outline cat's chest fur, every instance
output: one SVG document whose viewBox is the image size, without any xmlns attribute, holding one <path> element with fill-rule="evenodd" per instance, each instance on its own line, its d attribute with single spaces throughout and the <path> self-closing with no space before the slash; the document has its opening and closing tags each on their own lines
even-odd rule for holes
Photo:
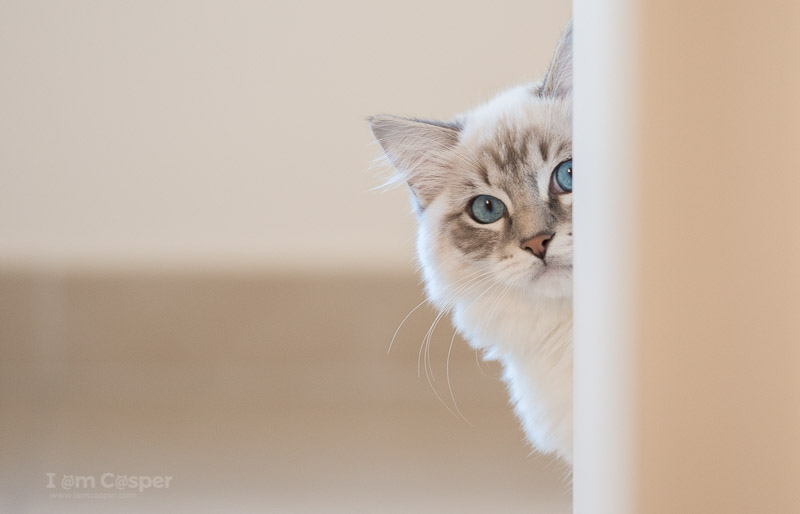
<svg viewBox="0 0 800 514">
<path fill-rule="evenodd" d="M 529 438 L 539 450 L 556 452 L 568 461 L 572 459 L 572 308 L 570 299 L 532 298 L 513 293 L 499 294 L 463 299 L 454 306 L 453 321 L 471 345 L 484 351 L 485 358 L 500 361 L 504 369 L 503 377 L 509 388 L 511 400 Z"/>
</svg>

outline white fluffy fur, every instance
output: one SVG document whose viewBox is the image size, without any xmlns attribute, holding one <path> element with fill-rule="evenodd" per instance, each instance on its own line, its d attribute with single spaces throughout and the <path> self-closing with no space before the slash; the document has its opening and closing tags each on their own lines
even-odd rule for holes
<svg viewBox="0 0 800 514">
<path fill-rule="evenodd" d="M 504 92 L 486 104 L 461 117 L 451 126 L 393 117 L 376 117 L 371 120 L 373 132 L 415 197 L 419 221 L 417 248 L 429 298 L 440 311 L 452 311 L 454 324 L 472 346 L 483 351 L 484 358 L 501 361 L 514 407 L 533 446 L 543 452 L 554 452 L 570 463 L 572 459 L 572 249 L 571 194 L 554 194 L 550 185 L 553 167 L 571 157 L 571 26 L 567 26 L 545 80 L 541 84 L 521 86 Z M 483 194 L 493 195 L 505 203 L 510 222 L 481 225 L 470 219 L 465 209 L 471 198 Z M 461 232 L 486 236 L 486 230 L 496 231 L 491 255 L 471 254 L 453 241 L 455 223 L 461 223 Z M 556 233 L 547 248 L 546 262 L 525 251 L 521 242 L 545 230 Z M 498 165 L 496 160 L 506 161 L 515 155 L 517 165 Z M 490 185 L 480 175 L 488 172 Z M 530 150 L 520 153 L 521 144 Z"/>
<path fill-rule="evenodd" d="M 484 359 L 500 361 L 504 367 L 504 375 L 516 413 L 521 420 L 527 436 L 535 448 L 543 452 L 555 452 L 570 463 L 572 458 L 572 322 L 571 267 L 557 271 L 558 276 L 541 278 L 540 288 L 525 289 L 526 283 L 515 284 L 506 282 L 524 281 L 526 272 L 530 267 L 530 255 L 522 253 L 511 263 L 519 265 L 517 269 L 509 264 L 486 271 L 489 275 L 478 279 L 483 271 L 470 269 L 456 251 L 440 238 L 437 230 L 445 199 L 434 202 L 421 216 L 417 242 L 419 260 L 425 277 L 428 296 L 439 309 L 452 309 L 454 325 L 473 347 L 483 350 Z M 565 250 L 571 263 L 571 244 Z"/>
<path fill-rule="evenodd" d="M 507 383 L 514 408 L 522 423 L 527 436 L 535 448 L 543 452 L 555 452 L 569 462 L 572 457 L 572 297 L 557 298 L 527 294 L 517 290 L 505 289 L 495 281 L 457 293 L 460 283 L 457 279 L 452 285 L 443 282 L 441 269 L 448 266 L 434 258 L 436 243 L 427 230 L 419 230 L 419 256 L 426 278 L 428 296 L 437 304 L 444 304 L 455 294 L 458 298 L 452 307 L 454 325 L 473 347 L 483 350 L 484 359 L 499 360 L 504 365 L 504 379 Z"/>
</svg>

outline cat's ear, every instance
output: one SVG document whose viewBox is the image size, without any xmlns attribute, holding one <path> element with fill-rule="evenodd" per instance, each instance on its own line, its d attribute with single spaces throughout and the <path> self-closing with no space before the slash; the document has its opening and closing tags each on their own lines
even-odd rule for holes
<svg viewBox="0 0 800 514">
<path fill-rule="evenodd" d="M 557 45 L 555 53 L 541 87 L 540 94 L 547 97 L 567 97 L 572 95 L 573 73 L 573 22 L 571 18 L 562 33 L 561 37 Z"/>
<path fill-rule="evenodd" d="M 399 172 L 399 178 L 408 184 L 420 208 L 424 209 L 440 192 L 442 182 L 441 178 L 446 164 L 445 156 L 457 145 L 460 133 L 460 126 L 455 123 L 447 123 L 419 120 L 386 115 L 378 115 L 369 118 L 369 125 L 374 136 L 382 148 L 385 156 Z"/>
</svg>

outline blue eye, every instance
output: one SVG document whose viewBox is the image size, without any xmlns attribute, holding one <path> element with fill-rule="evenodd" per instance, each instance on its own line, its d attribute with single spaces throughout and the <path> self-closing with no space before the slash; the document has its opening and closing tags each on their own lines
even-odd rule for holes
<svg viewBox="0 0 800 514">
<path fill-rule="evenodd" d="M 497 198 L 489 195 L 479 195 L 472 200 L 470 204 L 470 212 L 474 220 L 479 223 L 486 224 L 492 223 L 502 218 L 506 210 L 504 203 Z"/>
<path fill-rule="evenodd" d="M 554 193 L 559 194 L 566 194 L 572 192 L 572 160 L 570 159 L 559 164 L 553 172 L 552 179 L 552 188 Z"/>
</svg>

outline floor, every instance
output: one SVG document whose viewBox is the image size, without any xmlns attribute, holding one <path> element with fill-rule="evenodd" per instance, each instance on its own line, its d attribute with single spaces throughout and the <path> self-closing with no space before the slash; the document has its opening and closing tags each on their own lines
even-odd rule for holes
<svg viewBox="0 0 800 514">
<path fill-rule="evenodd" d="M 420 344 L 435 316 L 424 307 L 414 312 L 399 331 L 389 354 L 387 348 L 399 323 L 423 298 L 414 276 L 140 272 L 4 272 L 0 279 L 0 512 L 272 512 L 518 512 L 567 513 L 572 509 L 568 472 L 561 464 L 530 452 L 507 403 L 497 367 L 483 362 L 457 337 L 448 363 L 452 328 L 445 319 L 432 334 L 429 371 L 420 359 Z"/>
</svg>

